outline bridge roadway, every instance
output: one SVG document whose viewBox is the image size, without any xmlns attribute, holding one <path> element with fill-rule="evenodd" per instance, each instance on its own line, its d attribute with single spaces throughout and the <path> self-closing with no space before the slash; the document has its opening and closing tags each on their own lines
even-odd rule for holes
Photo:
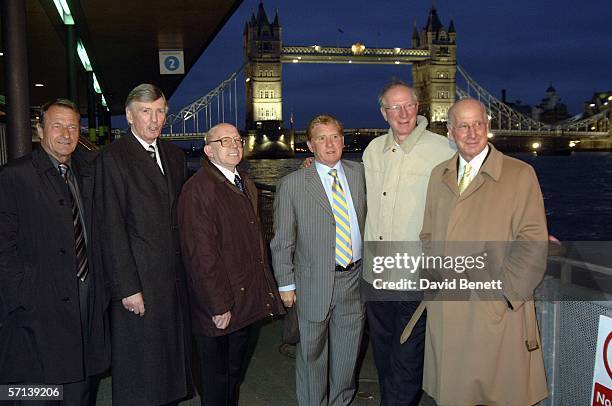
<svg viewBox="0 0 612 406">
<path fill-rule="evenodd" d="M 587 131 L 549 130 L 516 130 L 495 129 L 491 130 L 493 137 L 499 136 L 510 137 L 562 137 L 571 140 L 581 140 L 585 138 L 592 140 L 604 140 L 612 137 L 612 133 L 597 131 Z M 343 133 L 347 136 L 368 137 L 374 137 L 388 133 L 388 128 L 383 128 L 368 129 L 360 128 L 345 128 Z M 188 141 L 203 140 L 207 133 L 205 132 L 191 132 L 189 133 L 175 133 L 171 134 L 167 133 L 161 135 L 165 140 Z M 294 130 L 295 140 L 296 143 L 306 141 L 306 134 L 305 130 Z"/>
</svg>

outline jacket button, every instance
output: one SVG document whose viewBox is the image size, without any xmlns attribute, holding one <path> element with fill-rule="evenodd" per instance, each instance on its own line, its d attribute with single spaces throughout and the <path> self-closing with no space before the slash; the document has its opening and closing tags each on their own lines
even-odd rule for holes
<svg viewBox="0 0 612 406">
<path fill-rule="evenodd" d="M 242 287 L 241 286 L 240 291 L 244 292 L 246 290 L 244 289 L 246 288 Z"/>
<path fill-rule="evenodd" d="M 379 240 L 383 240 L 383 236 L 379 236 Z"/>
<path fill-rule="evenodd" d="M 62 301 L 65 302 L 70 302 L 70 297 L 66 297 L 62 298 Z"/>
<path fill-rule="evenodd" d="M 386 196 L 386 192 L 381 193 L 384 195 L 382 196 Z"/>
<path fill-rule="evenodd" d="M 393 147 L 392 152 L 396 152 L 396 149 L 394 148 Z"/>
<path fill-rule="evenodd" d="M 254 224 L 256 222 L 252 220 L 251 219 L 250 224 Z"/>
<path fill-rule="evenodd" d="M 60 199 L 59 202 L 59 203 L 62 207 L 65 203 L 64 199 Z"/>
<path fill-rule="evenodd" d="M 180 254 L 180 250 L 176 250 L 175 253 L 176 256 L 179 256 Z"/>
<path fill-rule="evenodd" d="M 172 225 L 171 228 L 172 230 L 176 230 L 179 228 L 175 225 Z"/>
<path fill-rule="evenodd" d="M 270 307 L 270 304 L 268 303 L 266 303 L 266 307 Z"/>
<path fill-rule="evenodd" d="M 65 249 L 61 249 L 59 250 L 60 254 L 66 254 L 66 250 Z"/>
</svg>

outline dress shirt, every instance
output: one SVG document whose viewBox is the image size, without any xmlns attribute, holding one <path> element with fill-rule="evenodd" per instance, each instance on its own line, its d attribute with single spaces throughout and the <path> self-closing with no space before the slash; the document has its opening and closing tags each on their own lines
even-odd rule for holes
<svg viewBox="0 0 612 406">
<path fill-rule="evenodd" d="M 150 144 L 140 138 L 134 131 L 134 129 L 132 129 L 132 133 L 134 134 L 136 138 L 146 151 L 149 152 L 149 150 L 148 149 L 150 145 L 153 145 L 155 149 L 156 161 L 162 173 L 164 173 L 164 170 L 162 165 L 158 147 L 157 144 L 157 138 L 154 142 Z"/>
<path fill-rule="evenodd" d="M 487 145 L 484 150 L 477 155 L 469 162 L 465 161 L 465 159 L 459 154 L 459 167 L 457 173 L 458 173 L 457 182 L 459 183 L 462 177 L 465 170 L 465 166 L 469 163 L 472 168 L 472 172 L 470 174 L 469 179 L 469 183 L 473 180 L 478 173 L 486 158 L 489 151 L 489 146 Z"/>
<path fill-rule="evenodd" d="M 336 169 L 338 178 L 344 192 L 347 203 L 350 222 L 350 227 L 352 251 L 352 258 L 351 262 L 356 262 L 360 260 L 362 256 L 362 244 L 361 235 L 356 213 L 351 195 L 350 188 L 340 160 L 332 168 L 315 160 L 315 166 L 318 174 L 321 180 L 331 207 L 333 206 L 333 197 L 332 188 L 333 178 L 329 173 L 331 169 Z M 282 292 L 287 291 L 295 290 L 295 284 L 285 286 L 281 286 L 278 290 Z"/>
<path fill-rule="evenodd" d="M 220 170 L 225 177 L 233 184 L 235 185 L 235 176 L 240 176 L 235 167 L 234 170 L 235 171 L 231 171 L 222 166 L 210 161 L 216 168 Z"/>
</svg>

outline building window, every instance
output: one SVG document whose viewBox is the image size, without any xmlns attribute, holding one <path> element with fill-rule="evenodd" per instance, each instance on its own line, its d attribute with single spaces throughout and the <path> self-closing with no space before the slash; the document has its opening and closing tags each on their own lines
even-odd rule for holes
<svg viewBox="0 0 612 406">
<path fill-rule="evenodd" d="M 449 74 L 448 71 L 438 71 L 437 73 L 437 77 L 443 79 L 447 79 L 449 78 Z"/>
</svg>

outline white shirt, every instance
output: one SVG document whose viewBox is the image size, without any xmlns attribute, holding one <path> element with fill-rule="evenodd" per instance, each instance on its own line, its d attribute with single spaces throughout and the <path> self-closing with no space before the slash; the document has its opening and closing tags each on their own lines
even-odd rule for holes
<svg viewBox="0 0 612 406">
<path fill-rule="evenodd" d="M 469 183 L 473 180 L 478 173 L 486 158 L 489 151 L 489 146 L 487 145 L 482 151 L 469 162 L 470 166 L 472 167 L 472 171 L 469 177 Z M 459 183 L 462 177 L 465 170 L 465 166 L 469 163 L 460 155 L 459 156 L 459 164 L 457 182 Z"/>
<path fill-rule="evenodd" d="M 163 174 L 164 172 L 163 167 L 162 165 L 158 147 L 157 146 L 157 139 L 156 139 L 150 144 L 143 140 L 137 135 L 136 134 L 132 128 L 132 133 L 134 134 L 136 138 L 146 151 L 149 152 L 149 146 L 152 145 L 154 146 L 155 150 L 156 161 Z"/>
<path fill-rule="evenodd" d="M 237 171 L 235 167 L 233 172 L 222 166 L 210 161 L 215 167 L 217 167 L 230 182 L 235 185 L 235 177 L 236 175 L 240 176 L 239 175 Z"/>
</svg>

